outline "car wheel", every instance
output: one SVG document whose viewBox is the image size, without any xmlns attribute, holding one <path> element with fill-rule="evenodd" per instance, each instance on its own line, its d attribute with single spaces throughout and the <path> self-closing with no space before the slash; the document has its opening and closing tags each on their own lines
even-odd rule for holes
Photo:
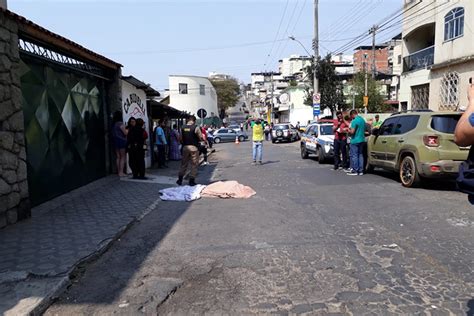
<svg viewBox="0 0 474 316">
<path fill-rule="evenodd" d="M 245 140 L 244 136 L 239 136 L 238 140 L 240 141 L 238 142 L 243 142 Z"/>
<path fill-rule="evenodd" d="M 420 175 L 419 174 L 417 170 L 416 163 L 414 158 L 410 156 L 405 156 L 402 161 L 400 165 L 400 178 L 401 182 L 404 187 L 415 187 L 419 185 L 421 181 Z"/>
<path fill-rule="evenodd" d="M 307 153 L 306 148 L 304 144 L 302 144 L 301 147 L 301 158 L 303 159 L 307 159 L 309 156 L 308 151 Z"/>
<path fill-rule="evenodd" d="M 214 143 L 219 144 L 221 141 L 222 140 L 218 137 L 214 139 Z"/>
<path fill-rule="evenodd" d="M 365 171 L 368 173 L 373 173 L 373 172 L 375 168 L 375 166 L 371 164 L 367 161 Z"/>
<path fill-rule="evenodd" d="M 324 163 L 326 159 L 324 151 L 322 148 L 323 147 L 318 147 L 317 152 L 318 150 L 318 160 L 319 164 L 323 164 Z"/>
</svg>

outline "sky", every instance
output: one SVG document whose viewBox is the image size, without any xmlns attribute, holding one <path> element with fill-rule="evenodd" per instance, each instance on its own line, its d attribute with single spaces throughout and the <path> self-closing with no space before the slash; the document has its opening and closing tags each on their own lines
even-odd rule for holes
<svg viewBox="0 0 474 316">
<path fill-rule="evenodd" d="M 313 0 L 81 0 L 8 0 L 8 9 L 50 30 L 123 65 L 122 75 L 132 75 L 161 91 L 168 88 L 168 74 L 206 76 L 213 71 L 232 75 L 242 81 L 248 83 L 252 72 L 277 71 L 278 60 L 292 54 L 307 55 L 303 47 L 296 42 L 289 40 L 287 36 L 295 36 L 311 53 L 313 32 Z M 330 52 L 339 52 L 353 38 L 366 33 L 373 24 L 383 24 L 394 13 L 400 12 L 404 0 L 319 0 L 320 55 L 324 55 Z M 400 32 L 396 17 L 388 26 L 395 25 L 376 36 L 377 43 L 386 41 Z M 350 54 L 357 45 L 372 43 L 368 37 L 364 42 L 348 46 L 345 52 Z"/>
</svg>

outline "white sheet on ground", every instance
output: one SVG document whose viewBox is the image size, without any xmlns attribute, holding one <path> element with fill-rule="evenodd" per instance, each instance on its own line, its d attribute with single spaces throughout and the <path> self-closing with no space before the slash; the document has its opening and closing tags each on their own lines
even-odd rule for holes
<svg viewBox="0 0 474 316">
<path fill-rule="evenodd" d="M 163 189 L 159 191 L 161 200 L 168 201 L 193 201 L 201 198 L 201 191 L 207 186 L 203 185 L 198 185 L 194 186 L 185 186 L 175 187 Z"/>
</svg>

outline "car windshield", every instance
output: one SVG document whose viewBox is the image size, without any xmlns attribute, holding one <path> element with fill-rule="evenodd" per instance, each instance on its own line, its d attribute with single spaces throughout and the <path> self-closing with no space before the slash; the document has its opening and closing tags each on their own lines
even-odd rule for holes
<svg viewBox="0 0 474 316">
<path fill-rule="evenodd" d="M 321 125 L 320 127 L 321 135 L 333 135 L 333 132 L 332 125 Z"/>
<path fill-rule="evenodd" d="M 437 131 L 443 133 L 454 134 L 455 129 L 458 122 L 461 116 L 460 114 L 456 115 L 437 115 L 432 117 L 431 125 L 431 129 L 432 128 Z"/>
<path fill-rule="evenodd" d="M 276 125 L 275 124 L 274 129 L 289 129 L 289 125 Z"/>
</svg>

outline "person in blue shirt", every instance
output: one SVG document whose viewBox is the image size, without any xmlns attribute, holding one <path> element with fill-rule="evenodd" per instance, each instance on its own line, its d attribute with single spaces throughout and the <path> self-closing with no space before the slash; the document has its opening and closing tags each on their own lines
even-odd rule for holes
<svg viewBox="0 0 474 316">
<path fill-rule="evenodd" d="M 352 171 L 347 174 L 349 175 L 363 175 L 364 169 L 364 156 L 363 151 L 365 140 L 366 121 L 360 116 L 356 110 L 351 110 L 350 115 L 352 120 L 350 127 L 350 134 L 352 135 L 350 145 L 350 151 Z"/>
<path fill-rule="evenodd" d="M 155 135 L 156 143 L 158 154 L 157 153 L 158 159 L 158 168 L 169 168 L 166 164 L 166 147 L 167 143 L 166 136 L 164 131 L 165 123 L 165 119 L 164 121 L 163 119 L 159 121 L 158 125 L 155 130 Z"/>
</svg>

